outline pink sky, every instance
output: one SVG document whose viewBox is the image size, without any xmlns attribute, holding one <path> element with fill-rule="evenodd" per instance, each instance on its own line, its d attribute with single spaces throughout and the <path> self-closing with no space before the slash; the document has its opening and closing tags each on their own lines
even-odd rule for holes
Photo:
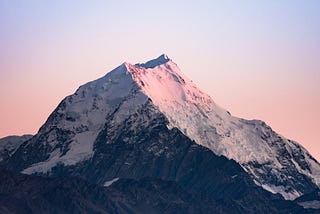
<svg viewBox="0 0 320 214">
<path fill-rule="evenodd" d="M 72 93 L 82 84 L 100 77 L 126 60 L 133 63 L 146 61 L 165 53 L 179 65 L 182 71 L 194 81 L 202 90 L 206 92 L 220 105 L 230 111 L 233 115 L 249 119 L 263 119 L 275 130 L 286 137 L 297 141 L 307 148 L 313 156 L 320 160 L 320 112 L 320 15 L 317 10 L 320 6 L 319 1 L 305 1 L 265 1 L 235 4 L 230 1 L 198 1 L 194 3 L 183 1 L 163 1 L 155 3 L 148 1 L 137 1 L 134 5 L 130 2 L 106 3 L 99 1 L 89 3 L 70 1 L 66 2 L 36 1 L 5 1 L 0 1 L 0 95 L 1 99 L 0 112 L 0 137 L 15 134 L 36 133 L 49 115 L 63 98 Z"/>
</svg>

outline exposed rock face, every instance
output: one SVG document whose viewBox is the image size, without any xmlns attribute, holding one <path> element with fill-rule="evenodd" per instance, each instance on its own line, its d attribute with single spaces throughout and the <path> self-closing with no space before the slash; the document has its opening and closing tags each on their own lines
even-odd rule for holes
<svg viewBox="0 0 320 214">
<path fill-rule="evenodd" d="M 0 182 L 0 212 L 3 213 L 196 213 L 225 213 L 236 212 L 235 206 L 227 207 L 227 204 L 194 195 L 187 192 L 174 182 L 151 178 L 144 178 L 138 181 L 130 179 L 121 179 L 108 188 L 103 187 L 91 184 L 80 179 L 70 177 L 58 178 L 45 178 L 13 173 L 4 170 L 0 170 L 0 179 L 5 182 Z"/>
<path fill-rule="evenodd" d="M 32 135 L 24 135 L 22 136 L 11 136 L 5 137 L 0 139 L 0 162 L 3 162 L 10 158 L 12 156 L 22 143 L 32 138 Z"/>
</svg>

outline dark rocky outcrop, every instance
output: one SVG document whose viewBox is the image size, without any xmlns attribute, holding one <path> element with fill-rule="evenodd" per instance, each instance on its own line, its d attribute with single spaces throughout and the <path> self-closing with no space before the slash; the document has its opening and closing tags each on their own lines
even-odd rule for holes
<svg viewBox="0 0 320 214">
<path fill-rule="evenodd" d="M 8 136 L 0 139 L 0 163 L 3 162 L 4 162 L 10 158 L 16 151 L 20 146 L 23 143 L 33 137 L 31 136 L 33 135 L 23 135 L 21 136 Z"/>
</svg>

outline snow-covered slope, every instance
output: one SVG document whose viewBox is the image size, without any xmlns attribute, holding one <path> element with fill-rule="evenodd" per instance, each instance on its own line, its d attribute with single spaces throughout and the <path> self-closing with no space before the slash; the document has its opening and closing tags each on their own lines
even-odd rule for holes
<svg viewBox="0 0 320 214">
<path fill-rule="evenodd" d="M 50 156 L 43 158 L 44 160 L 38 161 L 22 171 L 24 173 L 30 174 L 37 172 L 46 172 L 58 164 L 73 165 L 84 160 L 91 158 L 93 154 L 93 146 L 96 139 L 106 122 L 106 118 L 110 115 L 122 104 L 123 115 L 132 114 L 142 104 L 146 102 L 148 98 L 138 90 L 138 88 L 127 69 L 125 64 L 123 64 L 112 71 L 105 76 L 97 80 L 88 83 L 82 86 L 72 95 L 64 99 L 37 134 L 35 142 L 39 142 L 39 139 L 44 138 L 41 143 L 45 144 L 46 150 L 50 150 Z M 118 116 L 119 123 L 125 119 L 120 112 Z M 64 139 L 59 140 L 62 131 Z"/>
<path fill-rule="evenodd" d="M 215 153 L 219 155 L 223 155 L 238 162 L 250 173 L 257 183 L 266 189 L 274 193 L 279 193 L 288 199 L 293 199 L 301 195 L 301 190 L 292 187 L 296 181 L 294 178 L 300 173 L 312 178 L 319 186 L 320 180 L 320 165 L 302 146 L 295 142 L 288 140 L 274 132 L 271 128 L 261 121 L 255 120 L 246 120 L 235 117 L 222 108 L 215 104 L 211 97 L 201 91 L 188 77 L 184 76 L 176 64 L 166 56 L 162 55 L 157 59 L 143 64 L 131 65 L 127 65 L 130 72 L 137 83 L 145 94 L 152 99 L 153 103 L 166 115 L 170 122 L 170 126 L 179 128 L 185 134 L 196 142 L 210 149 Z"/>
<path fill-rule="evenodd" d="M 94 151 L 94 145 L 103 129 L 107 127 L 111 129 L 127 122 L 126 120 L 130 115 L 137 114 L 145 104 L 151 100 L 153 105 L 169 120 L 168 128 L 177 128 L 195 142 L 208 148 L 216 154 L 225 156 L 236 161 L 249 173 L 256 183 L 271 192 L 281 194 L 287 199 L 293 199 L 313 189 L 314 183 L 320 184 L 320 165 L 304 148 L 297 143 L 286 139 L 276 133 L 262 121 L 254 120 L 246 120 L 235 117 L 215 103 L 210 96 L 204 93 L 189 79 L 183 74 L 175 63 L 164 54 L 158 58 L 142 64 L 136 64 L 124 63 L 100 79 L 88 83 L 82 86 L 72 95 L 64 99 L 50 116 L 37 135 L 30 140 L 27 144 L 23 144 L 16 153 L 16 157 L 21 157 L 24 163 L 13 161 L 12 166 L 18 166 L 26 173 L 46 172 L 58 165 L 74 165 L 82 161 L 92 158 Z M 37 145 L 36 151 L 31 158 L 25 158 L 26 151 L 34 151 Z"/>
</svg>

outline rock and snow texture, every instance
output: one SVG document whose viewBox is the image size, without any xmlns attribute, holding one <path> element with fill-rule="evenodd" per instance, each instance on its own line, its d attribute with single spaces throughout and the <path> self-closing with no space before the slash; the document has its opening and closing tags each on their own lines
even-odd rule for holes
<svg viewBox="0 0 320 214">
<path fill-rule="evenodd" d="M 146 63 L 133 65 L 127 64 L 128 68 L 134 79 L 143 91 L 161 111 L 169 119 L 171 127 L 177 127 L 186 135 L 198 143 L 210 149 L 215 153 L 219 155 L 223 155 L 240 163 L 248 173 L 252 175 L 257 184 L 274 193 L 280 193 L 287 199 L 293 199 L 301 195 L 303 189 L 294 188 L 297 176 L 305 175 L 313 179 L 314 182 L 319 185 L 320 181 L 320 165 L 304 148 L 297 143 L 286 139 L 276 133 L 262 121 L 254 120 L 249 121 L 231 116 L 227 111 L 215 104 L 211 97 L 201 91 L 191 80 L 184 76 L 176 64 L 166 56 L 162 55 L 159 58 Z"/>
<path fill-rule="evenodd" d="M 28 140 L 33 136 L 31 135 L 25 135 L 21 136 L 8 136 L 0 139 L 0 162 L 5 160 L 5 159 L 10 157 L 19 147 L 22 143 Z"/>
<path fill-rule="evenodd" d="M 182 73 L 176 64 L 165 55 L 161 55 L 160 57 L 143 64 L 136 64 L 124 63 L 100 79 L 88 83 L 82 86 L 72 95 L 65 98 L 51 115 L 39 132 L 28 145 L 22 145 L 32 147 L 31 143 L 43 143 L 43 155 L 39 156 L 39 160 L 33 160 L 24 167 L 23 173 L 49 172 L 51 168 L 59 164 L 68 165 L 73 165 L 87 159 L 91 158 L 94 152 L 94 143 L 106 123 L 108 117 L 113 117 L 113 124 L 106 124 L 112 128 L 124 122 L 128 115 L 133 114 L 149 99 L 167 117 L 169 129 L 175 127 L 195 142 L 208 148 L 218 155 L 223 155 L 238 162 L 251 176 L 258 185 L 273 193 L 280 193 L 287 199 L 293 199 L 308 191 L 303 184 L 310 182 L 310 177 L 314 183 L 320 184 L 320 165 L 302 146 L 279 135 L 263 122 L 256 120 L 246 120 L 235 117 L 219 106 L 208 95 L 204 93 Z"/>
<path fill-rule="evenodd" d="M 118 114 L 119 123 L 123 121 L 125 117 L 120 115 L 125 115 L 135 112 L 139 105 L 145 103 L 148 98 L 138 90 L 137 86 L 132 79 L 126 68 L 125 64 L 123 64 L 112 71 L 105 76 L 95 81 L 90 82 L 80 87 L 73 95 L 66 97 L 52 114 L 36 136 L 37 139 L 44 139 L 36 141 L 46 145 L 51 151 L 49 157 L 44 160 L 35 163 L 23 170 L 23 173 L 30 174 L 38 172 L 48 172 L 50 169 L 58 164 L 69 165 L 73 165 L 84 160 L 91 158 L 93 154 L 93 147 L 95 140 L 105 124 L 106 118 L 114 112 L 121 104 L 123 112 Z M 58 140 L 62 132 L 65 139 Z"/>
<path fill-rule="evenodd" d="M 312 201 L 300 202 L 299 204 L 305 208 L 310 209 L 320 209 L 320 201 L 317 201 L 316 200 Z"/>
</svg>

